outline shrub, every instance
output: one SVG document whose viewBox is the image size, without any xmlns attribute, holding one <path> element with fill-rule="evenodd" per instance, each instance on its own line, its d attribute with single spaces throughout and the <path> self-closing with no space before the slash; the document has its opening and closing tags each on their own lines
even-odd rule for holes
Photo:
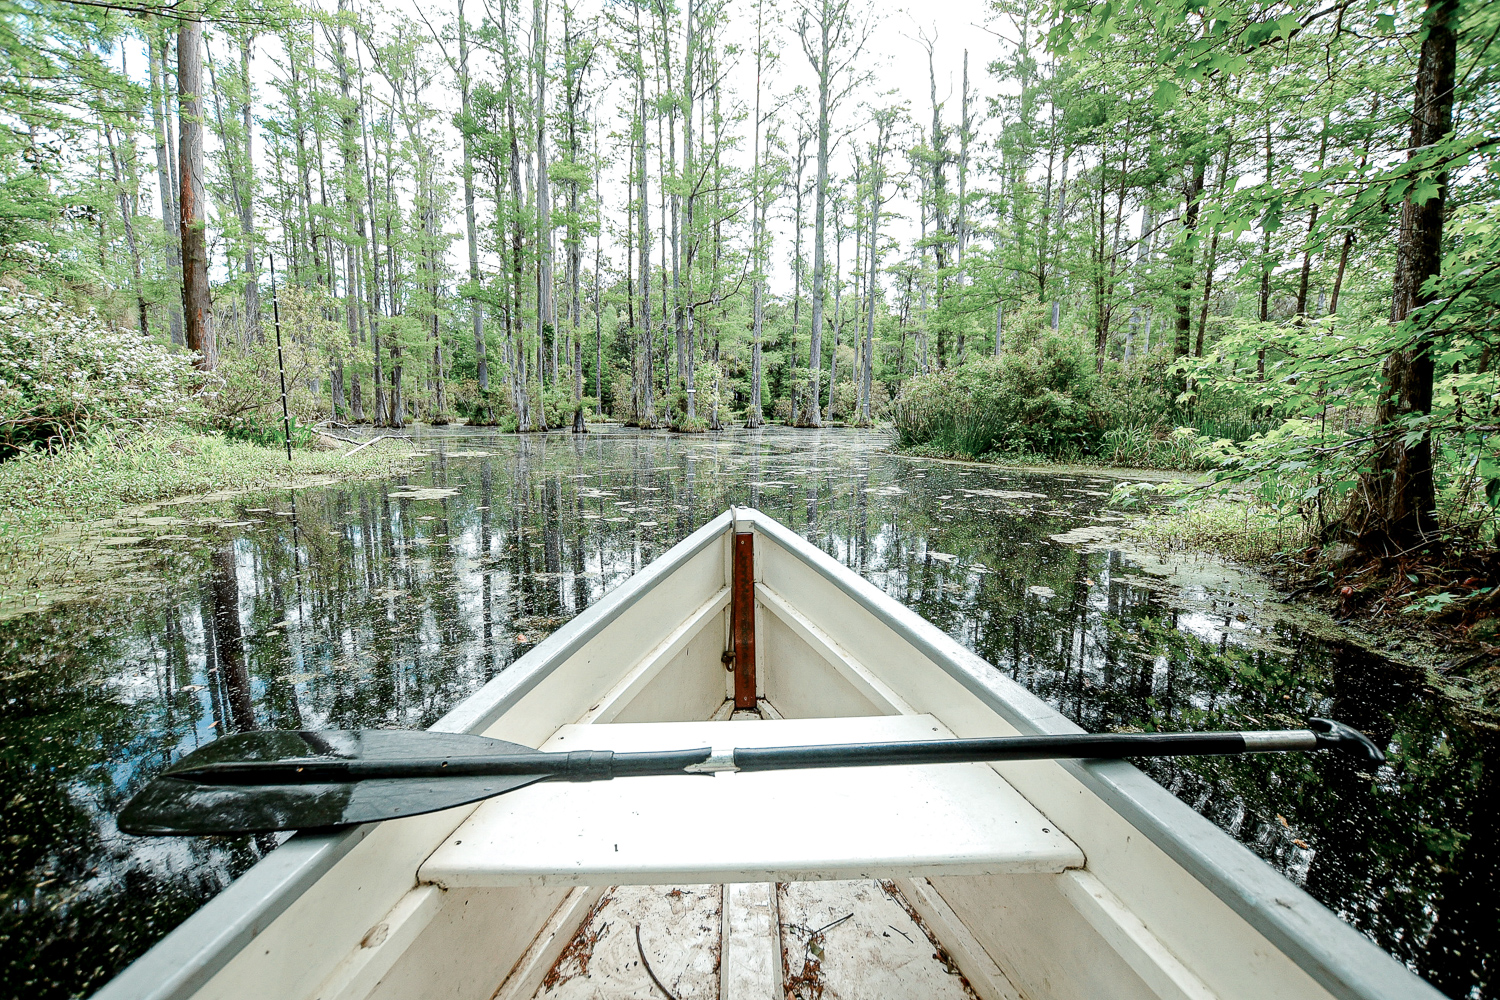
<svg viewBox="0 0 1500 1000">
<path fill-rule="evenodd" d="M 190 409 L 194 375 L 186 355 L 172 353 L 169 348 L 133 330 L 112 328 L 92 311 L 80 313 L 55 300 L 0 284 L 0 459 L 47 442 L 60 443 L 83 435 L 92 426 L 181 416 Z"/>
<path fill-rule="evenodd" d="M 575 412 L 579 410 L 581 403 L 573 398 L 571 385 L 562 381 L 542 389 L 543 411 L 547 428 L 558 428 L 571 426 Z M 533 401 L 536 397 L 537 383 L 532 382 Z"/>
<path fill-rule="evenodd" d="M 233 436 L 245 428 L 279 426 L 282 417 L 281 372 L 284 368 L 288 407 L 294 420 L 310 425 L 329 413 L 331 384 L 326 378 L 326 351 L 339 353 L 349 373 L 356 359 L 362 366 L 371 360 L 367 348 L 352 354 L 342 325 L 334 319 L 340 306 L 325 290 L 283 286 L 277 293 L 283 344 L 279 359 L 268 307 L 259 334 L 249 334 L 237 320 L 223 320 L 217 330 L 221 352 L 215 369 L 204 377 L 205 422 L 211 427 Z M 312 386 L 319 385 L 325 394 L 314 393 Z M 365 399 L 364 406 L 371 407 L 373 399 Z"/>
<path fill-rule="evenodd" d="M 893 406 L 898 442 L 903 448 L 921 446 L 973 459 L 991 453 L 1027 453 L 1059 457 L 1075 457 L 1097 451 L 1100 429 L 1091 417 L 1090 400 L 1096 385 L 1092 355 L 1081 343 L 1058 337 L 1047 337 L 1020 351 L 976 359 L 960 366 L 914 378 L 906 384 Z"/>
<path fill-rule="evenodd" d="M 621 376 L 615 380 L 611 394 L 611 406 L 610 413 L 617 421 L 625 421 L 630 419 L 632 415 L 632 385 L 629 376 Z"/>
<path fill-rule="evenodd" d="M 858 397 L 859 391 L 855 381 L 840 381 L 833 386 L 833 405 L 832 409 L 833 419 L 856 420 L 859 415 Z"/>
</svg>

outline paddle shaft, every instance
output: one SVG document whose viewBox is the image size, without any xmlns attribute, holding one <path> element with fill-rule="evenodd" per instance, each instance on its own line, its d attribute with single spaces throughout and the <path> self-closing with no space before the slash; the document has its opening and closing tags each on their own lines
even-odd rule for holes
<svg viewBox="0 0 1500 1000">
<path fill-rule="evenodd" d="M 734 749 L 733 760 L 736 770 L 751 771 L 797 768 L 949 763 L 1014 760 L 1220 755 L 1269 750 L 1304 750 L 1318 748 L 1317 734 L 1309 730 L 1263 732 L 1100 734 L 1022 736 L 959 740 L 815 746 Z"/>
<path fill-rule="evenodd" d="M 521 775 L 542 775 L 555 780 L 584 781 L 630 776 L 833 767 L 907 765 L 1011 760 L 1221 755 L 1265 751 L 1307 750 L 1344 744 L 1345 740 L 1309 730 L 1255 732 L 1103 734 L 1072 734 L 866 744 L 748 748 L 719 751 L 708 748 L 660 752 L 626 753 L 599 750 L 377 761 L 312 759 L 303 760 L 220 762 L 173 772 L 170 777 L 216 785 L 318 784 L 383 779 Z"/>
</svg>

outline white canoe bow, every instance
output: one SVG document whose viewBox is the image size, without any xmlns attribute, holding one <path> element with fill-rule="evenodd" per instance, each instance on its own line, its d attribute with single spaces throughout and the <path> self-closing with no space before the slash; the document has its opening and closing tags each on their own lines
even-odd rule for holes
<svg viewBox="0 0 1500 1000">
<path fill-rule="evenodd" d="M 801 996 L 1026 998 L 1435 1000 L 1442 994 L 1129 763 L 1067 760 L 846 769 L 715 774 L 712 778 L 634 777 L 599 783 L 541 783 L 480 804 L 321 835 L 300 834 L 276 849 L 104 987 L 94 1000 L 404 1000 L 408 998 L 714 997 L 723 1000 Z M 945 634 L 768 516 L 741 507 L 716 518 L 561 628 L 438 721 L 434 730 L 482 734 L 548 750 L 718 748 L 1080 732 L 1075 725 Z"/>
</svg>

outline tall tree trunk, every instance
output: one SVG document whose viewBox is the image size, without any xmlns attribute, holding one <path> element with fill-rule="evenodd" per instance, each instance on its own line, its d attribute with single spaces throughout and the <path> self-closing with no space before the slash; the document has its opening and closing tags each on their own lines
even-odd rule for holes
<svg viewBox="0 0 1500 1000">
<path fill-rule="evenodd" d="M 685 23 L 685 55 L 682 81 L 684 113 L 684 181 L 687 186 L 682 221 L 684 240 L 683 270 L 686 276 L 686 304 L 674 269 L 674 297 L 677 301 L 679 348 L 679 374 L 684 382 L 688 420 L 696 420 L 695 385 L 696 351 L 695 346 L 695 290 L 693 276 L 697 237 L 694 227 L 694 216 L 698 183 L 693 147 L 694 63 L 696 56 L 694 0 L 687 0 Z M 674 263 L 677 257 L 674 217 Z"/>
<path fill-rule="evenodd" d="M 568 281 L 570 290 L 569 337 L 574 415 L 572 431 L 576 433 L 586 433 L 582 404 L 583 374 L 581 329 L 582 313 L 581 273 L 583 256 L 580 227 L 579 134 L 579 119 L 586 66 L 577 65 L 571 7 L 565 2 L 563 6 L 564 28 L 564 55 L 567 115 L 568 155 L 570 169 L 567 230 L 568 264 Z"/>
<path fill-rule="evenodd" d="M 1303 258 L 1300 272 L 1296 310 L 1300 322 L 1307 318 L 1307 306 L 1313 251 L 1314 238 L 1316 234 L 1320 205 L 1315 201 L 1310 208 L 1307 235 L 1303 250 Z M 1321 171 L 1325 165 L 1328 141 L 1328 120 L 1325 116 L 1323 122 L 1322 133 L 1316 169 Z"/>
<path fill-rule="evenodd" d="M 1177 317 L 1173 350 L 1175 358 L 1187 355 L 1191 348 L 1191 300 L 1194 281 L 1194 265 L 1196 257 L 1194 242 L 1199 217 L 1200 203 L 1205 181 L 1206 156 L 1199 155 L 1195 158 L 1191 183 L 1186 192 L 1186 206 L 1183 219 L 1183 255 L 1186 259 L 1178 264 L 1180 276 L 1177 300 Z"/>
<path fill-rule="evenodd" d="M 503 82 L 503 98 L 507 120 L 509 175 L 511 194 L 509 209 L 511 228 L 511 302 L 508 310 L 510 391 L 518 430 L 524 432 L 536 429 L 530 407 L 527 380 L 526 355 L 522 325 L 523 251 L 524 242 L 523 215 L 524 196 L 520 166 L 519 134 L 516 118 L 516 76 L 511 47 L 513 43 L 507 22 L 508 1 L 500 4 Z"/>
<path fill-rule="evenodd" d="M 551 339 L 552 355 L 552 379 L 555 384 L 557 376 L 557 338 L 554 299 L 550 184 L 548 176 L 546 113 L 547 49 L 545 0 L 533 0 L 533 60 L 536 77 L 536 95 L 535 116 L 536 152 L 537 249 L 538 255 L 537 284 L 537 331 L 539 352 Z M 539 365 L 539 382 L 543 374 Z"/>
<path fill-rule="evenodd" d="M 134 232 L 133 210 L 127 188 L 127 180 L 121 166 L 121 156 L 112 135 L 112 128 L 107 122 L 103 128 L 110 156 L 113 175 L 117 192 L 117 200 L 132 266 L 132 288 L 136 298 L 138 313 L 138 323 L 142 336 L 149 338 L 150 334 L 147 306 L 144 295 L 140 249 Z"/>
<path fill-rule="evenodd" d="M 650 240 L 647 162 L 648 147 L 646 86 L 645 80 L 644 55 L 637 7 L 635 30 L 635 45 L 638 70 L 638 97 L 640 132 L 640 154 L 638 182 L 638 206 L 640 327 L 638 331 L 640 350 L 638 365 L 640 397 L 637 408 L 637 420 L 641 427 L 652 427 L 656 423 L 653 378 L 654 361 L 652 348 L 650 298 Z"/>
<path fill-rule="evenodd" d="M 1064 231 L 1068 214 L 1067 194 L 1071 151 L 1064 145 L 1056 214 L 1056 234 L 1052 244 L 1056 249 L 1064 246 Z M 1061 301 L 1058 292 L 1054 287 L 1051 303 L 1050 329 L 1055 332 L 1060 330 Z"/>
<path fill-rule="evenodd" d="M 472 143 L 468 121 L 470 113 L 469 47 L 463 0 L 458 0 L 457 7 L 461 112 L 466 122 L 462 148 L 462 173 L 469 269 L 470 291 L 469 300 L 471 309 L 477 383 L 481 396 L 480 405 L 486 422 L 494 421 L 488 398 L 490 387 L 489 371 L 484 334 L 484 307 L 479 295 L 480 277 L 472 157 Z"/>
<path fill-rule="evenodd" d="M 883 157 L 887 123 L 883 120 L 878 123 L 876 150 L 871 160 L 870 184 L 871 188 L 870 217 L 870 236 L 867 251 L 868 275 L 867 284 L 868 305 L 863 346 L 863 366 L 861 394 L 861 420 L 867 425 L 873 423 L 871 405 L 873 354 L 873 334 L 878 293 L 879 223 L 883 192 Z"/>
<path fill-rule="evenodd" d="M 397 266 L 396 245 L 394 230 L 397 201 L 394 189 L 395 157 L 394 152 L 394 125 L 388 114 L 384 130 L 386 141 L 384 156 L 384 240 L 386 256 L 386 289 L 388 313 L 393 318 L 400 315 L 406 304 L 399 292 L 401 276 Z M 398 429 L 405 428 L 407 409 L 404 394 L 404 352 L 399 333 L 393 331 L 388 344 L 389 374 L 389 426 Z"/>
<path fill-rule="evenodd" d="M 1345 234 L 1336 273 L 1329 300 L 1328 312 L 1330 316 L 1336 314 L 1342 286 L 1355 237 L 1352 224 Z M 1359 162 L 1359 168 L 1362 172 L 1368 161 L 1370 145 L 1368 139 Z M 1372 119 L 1379 113 L 1380 95 L 1378 91 L 1373 97 L 1370 115 Z"/>
<path fill-rule="evenodd" d="M 752 127 L 753 161 L 751 180 L 752 188 L 752 326 L 750 402 L 745 426 L 753 428 L 763 425 L 762 375 L 762 340 L 764 324 L 763 296 L 764 276 L 764 249 L 763 242 L 765 205 L 767 194 L 761 171 L 762 167 L 760 139 L 762 122 L 762 78 L 765 54 L 764 35 L 764 9 L 766 0 L 760 0 L 756 6 L 757 31 L 755 57 L 756 87 Z"/>
<path fill-rule="evenodd" d="M 1361 477 L 1352 520 L 1365 547 L 1395 554 L 1436 540 L 1438 531 L 1432 464 L 1432 440 L 1426 429 L 1410 444 L 1402 424 L 1431 413 L 1435 370 L 1431 332 L 1419 329 L 1385 361 L 1382 393 L 1375 417 L 1387 436 L 1376 450 L 1369 470 Z M 1409 158 L 1440 142 L 1452 128 L 1459 0 L 1430 0 L 1424 16 L 1425 38 L 1422 43 L 1416 75 Z M 1422 290 L 1425 281 L 1440 274 L 1444 217 L 1448 178 L 1446 171 L 1438 177 L 1437 194 L 1418 204 L 1409 193 L 1401 206 L 1391 321 L 1397 327 L 1432 298 Z"/>
<path fill-rule="evenodd" d="M 602 341 L 603 272 L 602 261 L 603 201 L 600 180 L 602 162 L 599 153 L 599 129 L 594 130 L 593 187 L 595 194 L 595 220 L 596 240 L 593 281 L 596 348 L 595 405 L 598 413 L 602 415 L 604 411 L 602 388 L 603 356 Z M 625 255 L 628 264 L 631 249 L 627 246 Z"/>
<path fill-rule="evenodd" d="M 794 249 L 793 262 L 794 279 L 793 312 L 787 355 L 794 362 L 797 357 L 796 340 L 800 327 L 801 297 L 801 283 L 804 267 L 802 248 L 804 233 L 804 197 L 805 191 L 802 180 L 806 165 L 806 143 L 810 137 L 805 134 L 799 134 L 798 149 L 795 159 Z M 796 423 L 798 418 L 796 399 L 797 388 L 794 382 L 789 388 L 791 399 L 790 422 Z M 784 365 L 784 372 L 792 365 Z"/>
<path fill-rule="evenodd" d="M 364 420 L 360 374 L 354 360 L 358 354 L 360 289 L 356 256 L 364 237 L 364 225 L 360 182 L 359 146 L 356 136 L 356 106 L 351 94 L 351 82 L 344 40 L 344 22 L 350 16 L 349 0 L 339 0 L 339 27 L 334 38 L 335 66 L 338 76 L 342 101 L 340 107 L 340 154 L 344 200 L 345 223 L 353 237 L 344 238 L 345 316 L 349 348 L 349 415 L 354 422 Z M 335 372 L 335 396 L 341 394 L 345 372 L 341 362 Z"/>
<path fill-rule="evenodd" d="M 958 164 L 958 197 L 955 222 L 956 234 L 956 265 L 958 272 L 956 277 L 960 296 L 967 282 L 964 263 L 968 235 L 967 194 L 967 180 L 969 164 L 969 148 L 972 132 L 968 70 L 968 52 L 965 48 L 963 58 L 962 89 Z M 965 354 L 965 327 L 960 324 L 956 348 L 956 360 L 961 364 Z"/>
<path fill-rule="evenodd" d="M 168 149 L 167 117 L 165 113 L 166 89 L 164 57 L 165 35 L 153 17 L 148 24 L 148 50 L 150 86 L 160 207 L 167 245 L 168 267 L 173 271 L 181 271 L 180 227 L 176 221 L 178 216 Z M 182 307 L 180 294 L 168 301 L 169 330 L 172 344 L 184 343 Z"/>
<path fill-rule="evenodd" d="M 837 372 L 838 349 L 840 345 L 843 315 L 841 302 L 843 285 L 841 256 L 846 230 L 842 222 L 842 195 L 834 203 L 834 221 L 835 241 L 833 346 L 830 352 L 829 387 L 828 403 L 825 412 L 825 422 L 832 423 L 834 415 L 834 400 Z M 858 189 L 860 167 L 856 158 L 854 185 Z"/>
<path fill-rule="evenodd" d="M 935 66 L 935 40 L 922 40 L 928 56 L 931 121 L 928 173 L 928 180 L 935 240 L 932 247 L 936 269 L 933 291 L 935 307 L 941 310 L 946 296 L 947 269 L 949 264 L 947 239 L 948 231 L 946 181 L 946 168 L 948 157 L 946 145 L 947 134 L 942 123 L 942 105 L 937 98 Z M 942 370 L 948 363 L 947 322 L 939 322 L 937 333 L 937 367 Z"/>
<path fill-rule="evenodd" d="M 180 240 L 183 250 L 183 300 L 187 349 L 200 355 L 196 366 L 209 372 L 216 366 L 218 357 L 208 273 L 208 256 L 204 194 L 204 158 L 202 86 L 202 27 L 195 4 L 188 4 L 183 11 L 178 30 L 179 129 L 181 187 L 179 199 Z"/>
<path fill-rule="evenodd" d="M 662 298 L 664 346 L 669 312 L 672 331 L 672 343 L 675 353 L 675 369 L 670 378 L 664 375 L 665 384 L 687 388 L 687 338 L 682 290 L 681 242 L 682 224 L 682 196 L 679 183 L 688 175 L 686 170 L 677 179 L 678 183 L 669 184 L 669 180 L 676 171 L 677 162 L 676 129 L 678 113 L 690 98 L 676 94 L 672 86 L 671 31 L 669 19 L 673 8 L 664 0 L 655 0 L 661 40 L 661 57 L 658 63 L 658 88 L 665 84 L 665 95 L 668 99 L 665 117 L 666 141 L 658 152 L 665 155 L 661 163 L 664 267 L 669 244 L 671 265 L 671 300 L 669 305 L 664 287 Z M 689 103 L 684 125 L 687 135 L 691 134 L 691 111 Z M 691 88 L 685 75 L 683 83 L 685 92 Z M 658 129 L 662 128 L 662 115 L 658 112 Z M 690 148 L 691 138 L 686 138 L 684 148 Z M 691 406 L 692 395 L 687 393 L 686 398 Z M 691 41 L 691 27 L 689 23 L 688 37 Z M 686 20 L 692 20 L 690 10 Z M 670 211 L 670 226 L 666 221 Z"/>
<path fill-rule="evenodd" d="M 369 237 L 363 252 L 364 266 L 360 268 L 368 283 L 368 306 L 372 352 L 372 385 L 374 396 L 373 422 L 377 426 L 384 426 L 390 423 L 382 362 L 382 336 L 381 323 L 382 280 L 378 239 L 379 227 L 376 209 L 376 188 L 374 180 L 374 160 L 371 156 L 365 82 L 360 46 L 356 43 L 355 52 L 360 98 L 358 105 L 361 145 L 360 149 L 365 191 L 365 203 L 369 216 Z M 315 268 L 318 260 L 314 251 Z"/>
<path fill-rule="evenodd" d="M 825 2 L 819 29 L 820 59 L 817 64 L 818 88 L 817 174 L 814 211 L 814 237 L 809 365 L 810 371 L 805 419 L 809 426 L 820 428 L 821 362 L 825 285 L 825 234 L 829 180 L 831 67 L 830 62 L 832 45 L 829 13 Z"/>
<path fill-rule="evenodd" d="M 1217 252 L 1221 233 L 1221 225 L 1216 223 L 1213 229 L 1205 267 L 1204 285 L 1194 355 L 1201 358 L 1204 354 L 1206 326 L 1210 306 Z M 1217 181 L 1217 190 L 1221 199 L 1225 196 L 1228 171 L 1233 142 L 1232 135 L 1226 139 L 1226 146 Z"/>
<path fill-rule="evenodd" d="M 253 154 L 252 101 L 253 94 L 250 73 L 250 48 L 253 43 L 253 34 L 248 27 L 243 27 L 240 42 L 241 127 L 243 132 L 243 188 L 240 208 L 244 247 L 244 298 L 246 310 L 247 336 L 259 341 L 263 339 L 258 281 L 258 257 L 255 232 L 254 199 L 256 176 Z"/>
</svg>

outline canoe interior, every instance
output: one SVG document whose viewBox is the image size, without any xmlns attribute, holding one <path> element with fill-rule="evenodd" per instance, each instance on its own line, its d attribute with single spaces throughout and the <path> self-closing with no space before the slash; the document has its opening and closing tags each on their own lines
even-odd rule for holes
<svg viewBox="0 0 1500 1000">
<path fill-rule="evenodd" d="M 948 996 L 1050 998 L 1320 998 L 1334 995 L 1064 768 L 1052 761 L 994 764 L 994 770 L 1078 847 L 1085 863 L 1047 873 L 979 875 L 878 871 L 861 880 L 644 886 L 540 884 L 447 887 L 417 877 L 422 864 L 475 812 L 473 807 L 378 824 L 192 994 L 199 1000 L 250 996 L 331 1000 L 662 995 L 637 966 L 632 982 L 606 982 L 605 966 L 629 966 L 639 924 L 645 950 L 701 935 L 701 947 L 655 952 L 674 978 L 673 996 Z M 540 747 L 566 726 L 729 720 L 734 680 L 722 661 L 729 630 L 730 521 L 722 518 L 637 599 L 621 601 L 552 640 L 515 665 L 481 694 L 505 709 L 472 731 Z M 815 719 L 930 714 L 957 737 L 1017 733 L 965 680 L 888 624 L 756 514 L 739 530 L 755 529 L 757 688 L 759 710 L 739 718 Z M 815 954 L 830 971 L 895 966 L 896 945 L 918 957 L 940 955 L 938 980 L 928 958 L 910 965 L 908 979 L 855 979 L 808 988 L 806 962 Z M 811 923 L 849 902 L 846 926 L 828 929 L 810 951 Z M 794 802 L 746 801 L 744 811 L 782 810 L 789 825 L 799 822 Z M 588 949 L 598 950 L 597 981 L 576 972 Z M 963 669 L 1010 684 L 972 656 Z M 873 926 L 874 914 L 888 911 L 899 938 Z M 929 935 L 933 948 L 913 944 L 918 934 Z"/>
</svg>

